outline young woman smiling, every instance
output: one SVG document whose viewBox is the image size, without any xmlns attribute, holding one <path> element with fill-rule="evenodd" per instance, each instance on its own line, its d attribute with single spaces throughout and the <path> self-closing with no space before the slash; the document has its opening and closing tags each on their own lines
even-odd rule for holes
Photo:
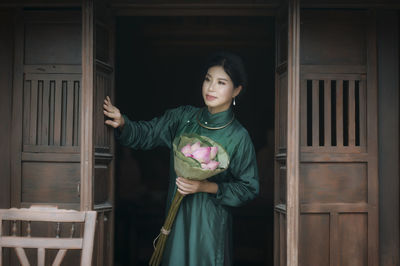
<svg viewBox="0 0 400 266">
<path fill-rule="evenodd" d="M 239 206 L 255 198 L 259 192 L 258 172 L 254 147 L 247 131 L 235 118 L 232 105 L 237 97 L 246 86 L 246 74 L 241 58 L 234 54 L 224 52 L 220 52 L 210 56 L 204 69 L 204 79 L 202 87 L 202 95 L 206 107 L 201 108 L 190 106 L 183 106 L 168 110 L 161 116 L 148 121 L 132 121 L 126 116 L 121 114 L 118 108 L 113 106 L 109 97 L 104 100 L 104 114 L 111 119 L 104 122 L 115 129 L 115 135 L 120 144 L 136 149 L 148 150 L 160 146 L 167 146 L 172 152 L 172 143 L 175 138 L 185 133 L 193 133 L 209 137 L 223 146 L 230 156 L 230 164 L 227 170 L 204 181 L 195 181 L 176 176 L 173 165 L 170 168 L 170 183 L 168 191 L 167 204 L 168 210 L 176 190 L 185 195 L 168 238 L 163 258 L 163 265 L 212 266 L 232 265 L 232 217 L 230 207 Z"/>
</svg>

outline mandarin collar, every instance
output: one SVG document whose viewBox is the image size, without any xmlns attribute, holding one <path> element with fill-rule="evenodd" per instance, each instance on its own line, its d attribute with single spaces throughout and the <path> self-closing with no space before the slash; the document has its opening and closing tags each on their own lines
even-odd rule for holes
<svg viewBox="0 0 400 266">
<path fill-rule="evenodd" d="M 213 114 L 209 112 L 207 107 L 204 107 L 199 111 L 198 122 L 207 127 L 220 127 L 225 125 L 231 122 L 234 118 L 234 114 L 231 106 L 227 110 Z"/>
</svg>

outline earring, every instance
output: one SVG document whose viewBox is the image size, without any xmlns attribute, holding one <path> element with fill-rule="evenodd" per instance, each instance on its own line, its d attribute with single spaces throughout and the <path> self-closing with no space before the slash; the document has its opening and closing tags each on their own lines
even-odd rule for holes
<svg viewBox="0 0 400 266">
<path fill-rule="evenodd" d="M 235 100 L 235 96 L 233 99 L 233 105 L 235 106 L 236 105 Z"/>
</svg>

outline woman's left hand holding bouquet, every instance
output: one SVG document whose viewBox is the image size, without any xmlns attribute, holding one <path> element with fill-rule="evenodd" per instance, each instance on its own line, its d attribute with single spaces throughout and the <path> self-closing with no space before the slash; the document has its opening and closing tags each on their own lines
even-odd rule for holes
<svg viewBox="0 0 400 266">
<path fill-rule="evenodd" d="M 196 180 L 190 180 L 182 177 L 178 177 L 176 180 L 177 190 L 183 195 L 193 194 L 199 192 L 204 192 L 209 193 L 216 194 L 218 190 L 218 186 L 216 183 L 205 180 L 200 181 Z"/>
</svg>

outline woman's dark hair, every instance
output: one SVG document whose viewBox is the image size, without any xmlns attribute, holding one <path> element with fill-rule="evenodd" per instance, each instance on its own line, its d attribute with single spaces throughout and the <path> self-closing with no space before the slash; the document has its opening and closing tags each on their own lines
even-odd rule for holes
<svg viewBox="0 0 400 266">
<path fill-rule="evenodd" d="M 247 86 L 247 75 L 245 69 L 244 64 L 242 60 L 238 55 L 225 51 L 220 51 L 210 55 L 207 59 L 204 70 L 204 77 L 210 67 L 217 66 L 221 66 L 231 79 L 235 88 L 242 85 L 241 95 Z"/>
</svg>

